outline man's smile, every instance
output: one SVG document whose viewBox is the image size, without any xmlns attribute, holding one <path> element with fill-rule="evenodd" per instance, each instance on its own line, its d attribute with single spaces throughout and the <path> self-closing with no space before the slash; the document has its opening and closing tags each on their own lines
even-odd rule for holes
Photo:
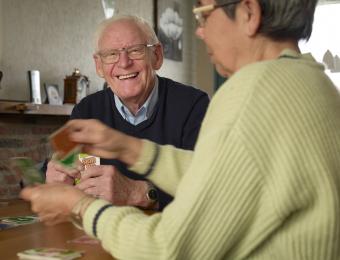
<svg viewBox="0 0 340 260">
<path fill-rule="evenodd" d="M 117 76 L 118 79 L 120 80 L 124 80 L 133 78 L 137 77 L 139 73 L 137 72 L 135 73 L 133 73 L 122 75 Z"/>
</svg>

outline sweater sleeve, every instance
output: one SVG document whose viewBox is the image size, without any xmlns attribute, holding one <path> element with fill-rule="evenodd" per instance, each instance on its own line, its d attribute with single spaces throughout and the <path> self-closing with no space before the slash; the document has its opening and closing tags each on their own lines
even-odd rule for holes
<svg viewBox="0 0 340 260">
<path fill-rule="evenodd" d="M 160 150 L 158 159 L 152 172 L 150 178 L 154 184 L 162 189 L 166 192 L 173 196 L 174 196 L 179 182 L 191 163 L 193 152 L 189 150 L 185 150 L 174 147 L 170 145 L 159 146 Z M 150 166 L 155 154 L 155 147 L 157 144 L 145 139 L 143 142 L 143 147 L 142 152 L 137 162 L 131 167 L 128 169 L 138 173 L 142 174 L 146 172 Z M 166 164 L 166 167 L 162 166 Z"/>
<path fill-rule="evenodd" d="M 141 211 L 128 207 L 111 207 L 104 211 L 100 216 L 97 223 L 98 237 L 102 242 L 103 247 L 115 257 L 122 259 L 220 259 L 225 256 L 224 252 L 232 252 L 233 246 L 242 236 L 256 216 L 256 211 L 260 195 L 261 187 L 256 168 L 238 137 L 216 133 L 215 139 L 209 139 L 201 141 L 197 148 L 192 164 L 188 168 L 188 172 L 183 176 L 177 191 L 175 199 L 163 212 L 149 216 L 144 215 Z M 105 202 L 98 201 L 92 204 L 86 212 L 84 218 L 86 232 L 92 235 L 94 217 Z M 171 147 L 164 147 L 161 152 L 170 152 Z M 163 164 L 163 170 L 171 165 Z M 240 171 L 245 177 L 239 178 Z M 217 240 L 221 243 L 210 243 Z M 183 157 L 177 157 L 180 162 Z M 155 173 L 159 170 L 156 166 Z"/>
</svg>

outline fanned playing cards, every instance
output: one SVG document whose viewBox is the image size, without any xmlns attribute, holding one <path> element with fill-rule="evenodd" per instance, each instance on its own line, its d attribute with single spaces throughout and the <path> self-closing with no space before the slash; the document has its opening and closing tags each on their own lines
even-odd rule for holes
<svg viewBox="0 0 340 260">
<path fill-rule="evenodd" d="M 24 216 L 20 216 L 8 217 L 4 217 L 0 218 L 0 230 L 2 230 L 10 228 L 34 223 L 39 222 L 39 218 L 35 215 L 28 215 Z"/>
<path fill-rule="evenodd" d="M 39 183 L 44 183 L 44 180 L 42 172 L 36 167 L 36 164 L 31 158 L 27 157 L 14 157 L 10 158 L 10 167 L 11 171 L 15 173 L 16 175 L 22 179 L 25 185 L 25 186 L 34 184 Z"/>
</svg>

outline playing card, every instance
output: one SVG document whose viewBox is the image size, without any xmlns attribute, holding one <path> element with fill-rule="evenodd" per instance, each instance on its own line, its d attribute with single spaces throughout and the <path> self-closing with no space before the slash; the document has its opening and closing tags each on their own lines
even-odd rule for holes
<svg viewBox="0 0 340 260">
<path fill-rule="evenodd" d="M 81 236 L 72 240 L 68 240 L 67 243 L 86 244 L 99 244 L 100 242 L 100 241 L 94 238 L 90 237 L 86 235 L 82 235 L 84 236 Z"/>
<path fill-rule="evenodd" d="M 5 229 L 6 229 L 23 225 L 31 224 L 34 223 L 39 222 L 39 218 L 35 215 L 29 215 L 25 216 L 21 216 L 9 217 L 4 217 L 0 218 L 0 230 Z"/>
<path fill-rule="evenodd" d="M 36 167 L 36 163 L 31 159 L 27 157 L 13 157 L 11 158 L 10 159 L 10 169 L 18 176 L 23 180 L 25 185 L 31 185 L 37 183 L 44 183 L 44 180 L 43 175 Z"/>
<path fill-rule="evenodd" d="M 75 167 L 76 162 L 78 159 L 78 155 L 81 149 L 80 145 L 70 140 L 68 131 L 66 127 L 62 127 L 51 135 L 49 138 L 50 143 L 52 147 L 52 148 L 55 152 L 53 159 L 57 161 L 63 165 L 69 167 Z"/>
<path fill-rule="evenodd" d="M 78 146 L 78 144 L 70 140 L 68 131 L 66 127 L 62 127 L 56 131 L 49 136 L 50 143 L 53 149 L 59 154 L 60 158 L 63 158 Z"/>
<path fill-rule="evenodd" d="M 83 164 L 85 169 L 98 165 L 100 165 L 100 158 L 95 156 L 89 155 L 85 153 L 80 153 L 79 155 L 79 159 L 82 164 Z"/>
<path fill-rule="evenodd" d="M 95 165 L 100 165 L 100 158 L 95 156 L 89 155 L 85 153 L 80 153 L 78 158 L 81 163 L 84 167 L 85 170 L 90 167 L 97 166 Z M 75 184 L 78 184 L 80 180 L 81 179 L 75 179 Z"/>
<path fill-rule="evenodd" d="M 19 257 L 19 259 L 37 259 L 50 260 L 54 260 L 58 259 L 65 260 L 75 259 L 81 257 L 81 256 L 83 252 L 69 249 L 49 248 L 32 248 L 34 249 L 30 249 L 17 253 Z"/>
<path fill-rule="evenodd" d="M 15 224 L 1 223 L 0 221 L 0 230 L 3 230 L 11 228 L 17 226 Z"/>
</svg>

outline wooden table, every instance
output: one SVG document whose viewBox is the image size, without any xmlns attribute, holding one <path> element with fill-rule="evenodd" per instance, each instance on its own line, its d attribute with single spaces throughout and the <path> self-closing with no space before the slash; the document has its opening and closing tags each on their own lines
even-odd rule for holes
<svg viewBox="0 0 340 260">
<path fill-rule="evenodd" d="M 0 258 L 6 260 L 18 259 L 17 253 L 26 249 L 41 247 L 46 247 L 65 248 L 84 251 L 83 256 L 79 259 L 101 259 L 99 260 L 113 259 L 111 255 L 104 251 L 100 244 L 84 244 L 68 243 L 67 241 L 77 238 L 84 235 L 84 231 L 77 229 L 70 223 L 64 223 L 49 227 L 41 223 L 35 223 L 0 231 Z M 29 203 L 22 200 L 9 201 L 9 205 L 5 206 L 0 204 L 0 217 L 11 216 L 29 215 L 32 214 Z"/>
</svg>

